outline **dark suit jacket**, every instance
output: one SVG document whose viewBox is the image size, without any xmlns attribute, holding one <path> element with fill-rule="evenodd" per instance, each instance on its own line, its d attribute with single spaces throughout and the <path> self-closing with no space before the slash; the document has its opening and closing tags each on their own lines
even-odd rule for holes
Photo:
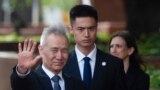
<svg viewBox="0 0 160 90">
<path fill-rule="evenodd" d="M 126 90 L 125 83 L 125 74 L 123 68 L 123 64 L 122 60 L 119 59 L 115 57 L 110 55 L 103 52 L 98 49 L 97 50 L 96 61 L 94 73 L 92 82 L 91 86 L 91 90 Z M 78 66 L 77 57 L 74 49 L 70 54 L 69 57 L 69 59 L 64 69 L 64 72 L 68 74 L 68 75 L 72 75 L 72 76 L 77 78 L 81 80 L 82 80 L 80 75 L 80 71 Z M 104 66 L 101 64 L 103 63 L 105 62 L 107 64 Z"/>
<path fill-rule="evenodd" d="M 130 66 L 128 71 L 126 75 L 127 75 L 127 90 L 149 90 L 149 75 L 147 74 L 143 71 L 139 69 L 135 68 L 131 66 Z"/>
<path fill-rule="evenodd" d="M 12 90 L 53 90 L 50 79 L 42 69 L 40 66 L 36 71 L 31 71 L 31 73 L 24 78 L 20 78 L 17 74 L 14 67 L 13 72 L 11 76 L 11 82 Z M 65 83 L 65 90 L 84 90 L 86 89 L 81 81 L 72 77 L 68 76 L 64 74 L 61 75 L 63 76 Z"/>
</svg>

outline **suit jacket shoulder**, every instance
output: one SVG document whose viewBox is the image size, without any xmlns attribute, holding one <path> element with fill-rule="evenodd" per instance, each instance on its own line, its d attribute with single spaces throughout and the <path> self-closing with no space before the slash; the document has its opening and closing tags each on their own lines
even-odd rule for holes
<svg viewBox="0 0 160 90">
<path fill-rule="evenodd" d="M 39 67 L 35 70 L 30 72 L 31 73 L 24 78 L 20 78 L 17 74 L 15 69 L 14 67 L 13 72 L 11 76 L 11 80 L 12 90 L 53 90 L 50 79 L 42 69 L 41 66 Z M 65 83 L 65 90 L 86 90 L 86 89 L 82 82 L 70 76 L 66 75 L 62 73 L 64 75 L 62 75 L 64 79 Z"/>
<path fill-rule="evenodd" d="M 11 84 L 12 90 L 52 90 L 52 88 L 51 83 L 49 78 L 44 72 L 41 68 L 38 68 L 38 69 L 34 71 L 32 70 L 26 77 L 22 78 L 18 76 L 16 72 L 16 67 L 15 69 L 14 67 L 13 72 L 11 75 Z"/>
<path fill-rule="evenodd" d="M 113 63 L 118 64 L 116 63 L 122 64 L 123 63 L 121 59 L 116 57 L 112 55 L 102 51 L 98 49 L 97 50 L 97 59 L 101 59 L 100 58 L 104 60 L 108 60 L 107 61 L 112 63 L 115 64 Z"/>
<path fill-rule="evenodd" d="M 65 74 L 66 74 L 73 77 L 78 79 L 81 80 L 82 80 L 80 74 L 80 72 L 77 60 L 77 56 L 75 52 L 75 50 L 73 50 L 69 55 L 69 57 L 67 62 L 63 70 Z"/>
<path fill-rule="evenodd" d="M 94 80 L 93 88 L 94 88 L 98 87 L 95 85 L 99 85 L 100 89 L 103 90 L 126 90 L 125 83 L 125 74 L 123 68 L 123 64 L 122 60 L 116 57 L 102 51 L 98 49 L 97 50 L 96 63 L 95 67 L 94 76 L 93 80 Z M 95 90 L 99 90 L 97 89 L 99 88 L 95 89 Z M 97 80 L 102 80 L 100 81 Z"/>
</svg>

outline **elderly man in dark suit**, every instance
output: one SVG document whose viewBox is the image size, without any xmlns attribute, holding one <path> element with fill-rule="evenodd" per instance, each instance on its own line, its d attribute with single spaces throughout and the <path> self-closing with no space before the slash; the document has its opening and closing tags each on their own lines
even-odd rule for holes
<svg viewBox="0 0 160 90">
<path fill-rule="evenodd" d="M 62 69 L 65 65 L 68 59 L 68 51 L 69 43 L 66 35 L 64 31 L 66 29 L 62 26 L 57 26 L 49 28 L 48 28 L 43 31 L 41 38 L 40 44 L 38 48 L 39 50 L 40 55 L 34 58 L 34 52 L 36 47 L 36 43 L 31 40 L 25 40 L 24 43 L 23 48 L 21 43 L 19 43 L 18 63 L 16 67 L 13 70 L 13 72 L 11 76 L 11 81 L 12 89 L 15 90 L 86 90 L 86 89 L 82 82 L 79 80 L 67 75 L 66 74 L 62 72 Z M 42 57 L 42 65 L 41 65 L 35 70 L 32 69 L 37 63 Z"/>
<path fill-rule="evenodd" d="M 115 57 L 106 53 L 102 52 L 101 50 L 97 49 L 95 42 L 96 38 L 97 28 L 98 17 L 97 12 L 92 6 L 84 5 L 76 5 L 71 9 L 70 14 L 71 27 L 70 31 L 72 35 L 73 34 L 76 45 L 75 44 L 75 49 L 70 53 L 68 62 L 67 63 L 64 69 L 64 72 L 83 81 L 88 89 L 93 90 L 125 90 L 125 75 L 123 69 L 123 65 L 122 61 Z"/>
</svg>

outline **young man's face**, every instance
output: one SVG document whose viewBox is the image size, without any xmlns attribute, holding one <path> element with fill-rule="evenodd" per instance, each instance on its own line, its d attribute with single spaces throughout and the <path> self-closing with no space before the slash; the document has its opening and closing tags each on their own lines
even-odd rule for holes
<svg viewBox="0 0 160 90">
<path fill-rule="evenodd" d="M 90 17 L 77 17 L 74 22 L 72 26 L 71 32 L 74 36 L 75 41 L 78 47 L 83 47 L 88 48 L 93 47 L 95 42 L 97 30 L 97 24 L 94 18 Z"/>
</svg>

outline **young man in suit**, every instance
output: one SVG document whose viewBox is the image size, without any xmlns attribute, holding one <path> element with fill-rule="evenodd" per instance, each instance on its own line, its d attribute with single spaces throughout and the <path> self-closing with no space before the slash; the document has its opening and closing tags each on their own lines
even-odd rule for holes
<svg viewBox="0 0 160 90">
<path fill-rule="evenodd" d="M 122 61 L 115 57 L 103 52 L 97 48 L 95 42 L 96 38 L 97 28 L 98 17 L 97 12 L 92 6 L 84 5 L 75 5 L 70 11 L 70 15 L 71 27 L 70 31 L 72 35 L 73 34 L 76 45 L 75 44 L 75 49 L 70 53 L 68 62 L 67 63 L 64 69 L 64 72 L 83 81 L 88 89 L 93 90 L 125 90 L 125 79 L 124 81 L 125 75 L 123 69 L 123 65 Z M 84 59 L 88 58 L 88 62 Z"/>
<path fill-rule="evenodd" d="M 41 38 L 40 44 L 38 48 L 39 50 L 40 55 L 34 58 L 34 52 L 36 47 L 36 43 L 31 40 L 25 40 L 24 43 L 23 48 L 21 43 L 19 43 L 18 50 L 19 48 L 18 58 L 18 62 L 17 66 L 13 69 L 13 72 L 11 76 L 11 82 L 12 90 L 84 90 L 86 89 L 82 82 L 79 80 L 74 78 L 67 75 L 62 72 L 62 69 L 65 65 L 68 59 L 68 52 L 69 42 L 67 37 L 64 31 L 66 29 L 62 26 L 53 26 L 55 27 L 48 28 L 43 31 Z M 41 58 L 42 60 L 42 65 L 41 65 L 35 70 L 32 69 L 37 63 Z"/>
</svg>

